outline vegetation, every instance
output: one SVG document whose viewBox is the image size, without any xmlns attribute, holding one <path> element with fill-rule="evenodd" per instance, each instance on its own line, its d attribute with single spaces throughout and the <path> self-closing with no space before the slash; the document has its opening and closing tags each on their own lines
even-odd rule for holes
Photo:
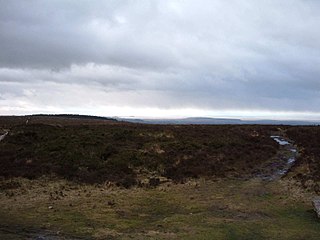
<svg viewBox="0 0 320 240">
<path fill-rule="evenodd" d="M 96 125 L 50 125 L 39 123 L 30 123 L 11 126 L 10 133 L 0 145 L 0 175 L 4 177 L 25 177 L 31 179 L 37 178 L 41 176 L 54 174 L 70 180 L 88 183 L 99 183 L 110 181 L 126 187 L 139 184 L 138 177 L 141 172 L 150 173 L 177 181 L 183 181 L 188 178 L 207 177 L 248 177 L 257 172 L 260 166 L 277 152 L 278 146 L 270 137 L 270 133 L 275 127 L 259 126 L 173 126 L 126 124 L 127 123 Z"/>
<path fill-rule="evenodd" d="M 320 194 L 320 150 L 319 146 L 320 140 L 320 127 L 312 126 L 308 127 L 292 127 L 288 129 L 287 133 L 290 138 L 294 140 L 300 150 L 300 155 L 295 166 L 292 170 L 292 174 L 291 175 L 294 179 L 298 180 L 302 187 Z"/>
<path fill-rule="evenodd" d="M 31 239 L 51 233 L 59 239 L 208 239 L 249 240 L 269 239 L 282 240 L 319 239 L 320 226 L 311 207 L 308 194 L 302 192 L 297 188 L 292 188 L 286 181 L 266 182 L 255 180 L 240 181 L 227 179 L 219 181 L 214 181 L 201 179 L 191 180 L 184 184 L 165 184 L 155 188 L 138 188 L 122 189 L 105 186 L 82 185 L 59 180 L 51 181 L 43 179 L 33 180 L 15 179 L 11 182 L 19 183 L 20 187 L 4 190 L 5 194 L 0 194 L 0 239 Z"/>
<path fill-rule="evenodd" d="M 316 194 L 320 173 L 319 147 L 320 127 L 265 126 L 261 125 L 150 125 L 123 123 L 107 119 L 96 119 L 58 116 L 29 116 L 27 117 L 0 117 L 1 135 L 9 130 L 9 134 L 0 143 L 0 239 L 35 239 L 40 236 L 46 236 L 50 239 L 243 239 L 319 239 L 320 224 L 312 210 L 310 199 Z M 275 134 L 287 137 L 296 142 L 300 154 L 296 164 L 285 177 L 271 181 L 264 181 L 258 177 L 269 172 L 267 167 L 286 153 L 270 136 Z"/>
</svg>

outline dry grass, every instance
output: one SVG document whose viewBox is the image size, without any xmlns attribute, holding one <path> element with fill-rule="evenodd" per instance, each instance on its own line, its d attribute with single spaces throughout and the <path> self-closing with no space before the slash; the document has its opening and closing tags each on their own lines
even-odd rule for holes
<svg viewBox="0 0 320 240">
<path fill-rule="evenodd" d="M 0 195 L 0 214 L 2 226 L 17 226 L 36 229 L 41 233 L 46 230 L 54 233 L 59 232 L 60 236 L 99 239 L 191 239 L 318 239 L 320 232 L 320 224 L 316 219 L 310 204 L 311 195 L 303 191 L 292 183 L 288 181 L 266 182 L 256 179 L 245 181 L 223 180 L 215 181 L 203 179 L 191 180 L 184 184 L 175 184 L 169 183 L 163 184 L 156 188 L 138 188 L 124 189 L 108 185 L 93 186 L 89 185 L 79 185 L 63 180 L 54 181 L 46 179 L 33 180 L 19 179 L 13 179 L 19 187 L 2 191 Z M 23 234 L 17 230 L 16 236 Z"/>
</svg>

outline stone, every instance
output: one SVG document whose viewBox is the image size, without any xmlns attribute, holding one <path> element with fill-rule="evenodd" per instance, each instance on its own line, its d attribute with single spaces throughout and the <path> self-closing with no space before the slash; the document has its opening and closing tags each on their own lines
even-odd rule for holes
<svg viewBox="0 0 320 240">
<path fill-rule="evenodd" d="M 315 211 L 317 214 L 318 218 L 320 218 L 320 197 L 316 197 L 318 198 L 313 199 L 312 203 Z"/>
</svg>

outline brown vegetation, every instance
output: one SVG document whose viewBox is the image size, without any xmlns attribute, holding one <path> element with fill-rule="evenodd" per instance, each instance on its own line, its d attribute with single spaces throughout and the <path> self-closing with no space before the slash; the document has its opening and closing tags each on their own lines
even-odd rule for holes
<svg viewBox="0 0 320 240">
<path fill-rule="evenodd" d="M 295 166 L 292 171 L 293 178 L 298 180 L 304 188 L 314 191 L 319 194 L 320 194 L 320 139 L 320 127 L 314 126 L 309 126 L 307 127 L 292 127 L 287 130 L 287 134 L 291 139 L 295 141 L 300 151 L 300 155 Z"/>
<path fill-rule="evenodd" d="M 3 128 L 10 128 L 10 132 L 6 138 L 0 145 L 0 175 L 6 178 L 22 176 L 30 179 L 37 178 L 43 175 L 57 175 L 71 180 L 89 183 L 113 182 L 126 187 L 139 183 L 138 175 L 142 172 L 148 172 L 154 175 L 168 178 L 174 181 L 182 181 L 188 178 L 207 177 L 249 177 L 261 170 L 259 167 L 266 161 L 276 154 L 278 146 L 270 137 L 270 133 L 276 130 L 275 126 L 217 125 L 148 125 L 124 123 L 108 120 L 84 120 L 43 116 L 29 117 L 27 125 L 24 117 L 1 117 L 0 122 Z"/>
<path fill-rule="evenodd" d="M 304 186 L 315 186 L 319 175 L 319 151 L 318 147 L 320 127 L 303 127 L 247 125 L 148 125 L 124 123 L 110 120 L 67 117 L 31 116 L 26 124 L 27 117 L 0 117 L 0 130 L 11 129 L 0 145 L 0 239 L 39 239 L 43 237 L 50 239 L 295 239 L 318 239 L 320 230 L 316 215 L 312 209 L 311 200 L 315 193 L 305 191 L 298 183 Z M 253 177 L 270 173 L 270 165 L 286 154 L 285 148 L 278 145 L 270 136 L 279 134 L 297 142 L 300 155 L 296 165 L 285 178 L 268 181 Z"/>
</svg>

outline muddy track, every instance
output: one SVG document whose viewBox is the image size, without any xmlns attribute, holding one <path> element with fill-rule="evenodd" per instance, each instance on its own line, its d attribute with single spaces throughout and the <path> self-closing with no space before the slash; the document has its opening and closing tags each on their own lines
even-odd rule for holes
<svg viewBox="0 0 320 240">
<path fill-rule="evenodd" d="M 268 180 L 270 181 L 278 179 L 286 175 L 287 173 L 294 164 L 298 156 L 298 150 L 294 144 L 290 139 L 284 137 L 278 136 L 271 136 L 272 139 L 277 142 L 280 146 L 279 150 L 276 156 L 262 166 L 261 167 L 262 172 L 256 176 L 264 180 Z"/>
</svg>

